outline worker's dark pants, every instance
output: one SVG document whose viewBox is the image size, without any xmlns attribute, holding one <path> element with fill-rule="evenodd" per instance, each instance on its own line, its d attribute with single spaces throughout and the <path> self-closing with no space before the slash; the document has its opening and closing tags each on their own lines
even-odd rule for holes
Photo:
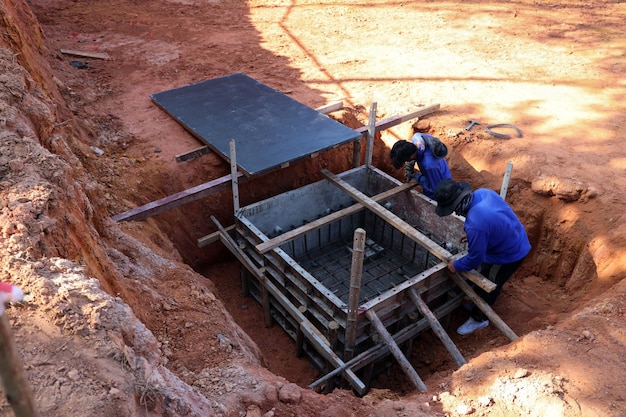
<svg viewBox="0 0 626 417">
<path fill-rule="evenodd" d="M 518 261 L 512 263 L 499 265 L 500 264 L 494 264 L 482 263 L 480 273 L 496 284 L 496 288 L 491 292 L 487 292 L 474 285 L 474 289 L 479 296 L 489 305 L 493 305 L 500 294 L 504 285 L 521 266 L 525 258 L 523 258 Z M 471 317 L 478 321 L 484 321 L 488 319 L 477 306 L 473 305 L 470 312 Z"/>
</svg>

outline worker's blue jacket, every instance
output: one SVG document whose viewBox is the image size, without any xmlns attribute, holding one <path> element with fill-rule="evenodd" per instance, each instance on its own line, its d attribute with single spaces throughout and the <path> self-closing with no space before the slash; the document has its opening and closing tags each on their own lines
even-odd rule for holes
<svg viewBox="0 0 626 417">
<path fill-rule="evenodd" d="M 467 271 L 478 268 L 483 262 L 493 264 L 507 264 L 521 260 L 529 253 L 531 246 L 524 227 L 508 204 L 495 191 L 488 189 L 478 189 L 473 192 L 473 200 L 467 213 L 464 226 L 468 244 L 468 254 L 454 262 L 455 269 L 462 271 Z"/>
<path fill-rule="evenodd" d="M 420 173 L 416 173 L 415 178 L 418 183 L 422 186 L 424 194 L 430 198 L 433 198 L 435 188 L 442 179 L 452 179 L 451 174 L 447 163 L 444 157 L 447 153 L 447 148 L 436 138 L 430 135 L 424 134 L 415 134 L 411 141 L 418 147 L 416 160 Z M 420 135 L 425 145 L 419 146 Z M 435 150 L 436 154 L 432 152 Z"/>
</svg>

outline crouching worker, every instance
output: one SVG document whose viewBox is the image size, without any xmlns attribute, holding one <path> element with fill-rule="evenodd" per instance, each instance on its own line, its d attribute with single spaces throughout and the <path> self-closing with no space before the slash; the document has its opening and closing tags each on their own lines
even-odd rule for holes
<svg viewBox="0 0 626 417">
<path fill-rule="evenodd" d="M 447 163 L 444 158 L 448 153 L 447 146 L 437 138 L 423 133 L 415 133 L 410 142 L 403 140 L 397 141 L 393 146 L 389 155 L 391 159 L 393 166 L 398 169 L 405 165 L 405 176 L 408 181 L 415 179 L 422 188 L 425 195 L 432 199 L 436 185 L 443 179 L 451 179 L 451 174 Z M 419 172 L 414 171 L 415 163 L 419 167 Z"/>
<path fill-rule="evenodd" d="M 475 286 L 476 291 L 487 304 L 493 305 L 500 294 L 503 286 L 522 264 L 531 248 L 525 229 L 511 208 L 495 191 L 488 189 L 478 189 L 474 191 L 468 183 L 447 179 L 440 182 L 435 189 L 434 198 L 437 202 L 436 213 L 440 216 L 447 216 L 453 213 L 465 217 L 464 229 L 467 237 L 468 249 L 467 255 L 449 263 L 448 268 L 452 273 L 477 269 L 486 277 L 496 284 L 496 288 L 489 293 Z M 472 302 L 470 309 L 470 318 L 456 330 L 458 334 L 467 335 L 490 324 L 486 317 Z"/>
</svg>

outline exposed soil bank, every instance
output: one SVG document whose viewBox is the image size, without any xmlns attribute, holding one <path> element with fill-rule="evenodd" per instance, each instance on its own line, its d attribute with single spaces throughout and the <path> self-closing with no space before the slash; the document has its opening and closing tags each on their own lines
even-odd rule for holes
<svg viewBox="0 0 626 417">
<path fill-rule="evenodd" d="M 217 1 L 85 2 L 36 0 L 0 3 L 4 36 L 0 42 L 0 120 L 3 126 L 0 147 L 0 279 L 17 283 L 27 292 L 25 301 L 7 310 L 39 410 L 46 416 L 259 416 L 460 415 L 472 409 L 478 415 L 621 416 L 626 410 L 621 386 L 624 372 L 626 236 L 623 229 L 626 150 L 621 146 L 625 124 L 622 42 L 626 10 L 621 2 L 518 3 L 374 3 L 366 5 Z M 419 370 L 431 369 L 428 393 L 404 392 L 400 372 L 391 372 L 388 381 L 361 399 L 341 389 L 326 397 L 301 388 L 297 376 L 286 379 L 262 366 L 274 359 L 261 338 L 240 319 L 239 326 L 225 307 L 231 302 L 222 282 L 236 275 L 236 265 L 215 263 L 229 254 L 217 244 L 201 250 L 195 240 L 213 231 L 210 214 L 229 224 L 232 200 L 226 192 L 141 222 L 115 224 L 109 216 L 226 174 L 230 168 L 213 154 L 179 165 L 173 157 L 198 146 L 197 141 L 148 100 L 149 94 L 240 70 L 314 108 L 342 98 L 347 110 L 334 116 L 367 121 L 367 105 L 377 100 L 380 118 L 403 114 L 422 104 L 442 103 L 442 111 L 417 124 L 448 143 L 453 175 L 476 186 L 498 189 L 507 161 L 515 163 L 508 199 L 528 229 L 534 248 L 531 256 L 494 308 L 522 338 L 509 344 L 493 329 L 453 340 L 471 363 L 455 371 L 430 350 L 415 351 L 412 359 Z M 271 185 L 243 188 L 243 205 L 317 179 L 320 166 L 339 172 L 349 163 L 338 153 L 272 176 Z M 479 118 L 484 123 L 513 123 L 525 133 L 522 139 L 502 140 L 491 137 L 479 126 L 465 132 L 466 120 Z M 411 126 L 400 126 L 379 137 L 373 164 L 389 171 L 385 144 L 409 136 Z M 61 48 L 108 53 L 110 60 L 91 60 L 83 68 L 73 67 Z M 10 406 L 4 403 L 0 415 L 11 415 Z"/>
</svg>

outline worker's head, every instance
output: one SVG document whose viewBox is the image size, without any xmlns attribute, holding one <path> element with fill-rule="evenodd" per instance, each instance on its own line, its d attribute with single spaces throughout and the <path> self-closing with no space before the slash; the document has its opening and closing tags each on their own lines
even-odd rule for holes
<svg viewBox="0 0 626 417">
<path fill-rule="evenodd" d="M 441 217 L 449 215 L 455 211 L 457 207 L 466 196 L 472 192 L 472 187 L 467 183 L 461 181 L 457 182 L 451 179 L 442 179 L 435 188 L 433 199 L 437 201 L 436 214 Z"/>
<path fill-rule="evenodd" d="M 417 148 L 413 143 L 403 140 L 399 140 L 393 145 L 389 155 L 391 159 L 393 166 L 397 169 L 401 168 L 406 162 L 415 159 Z"/>
</svg>

